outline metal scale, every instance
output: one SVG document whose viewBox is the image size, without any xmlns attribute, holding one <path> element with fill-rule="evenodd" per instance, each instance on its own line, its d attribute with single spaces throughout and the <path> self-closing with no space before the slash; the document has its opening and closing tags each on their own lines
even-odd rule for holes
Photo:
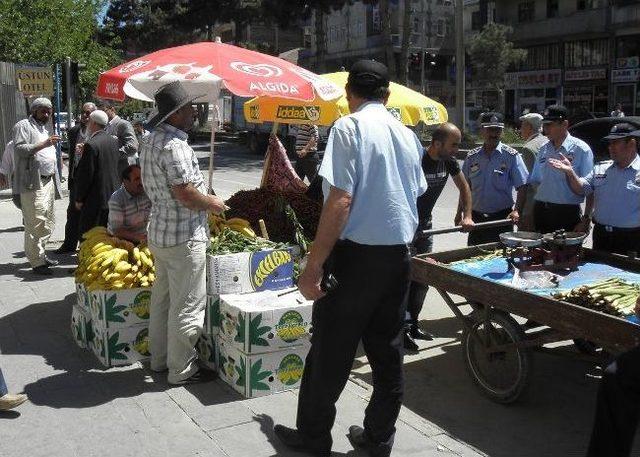
<svg viewBox="0 0 640 457">
<path fill-rule="evenodd" d="M 563 230 L 559 230 L 552 233 L 542 234 L 534 232 L 507 232 L 500 234 L 500 238 L 504 256 L 512 266 L 521 271 L 530 271 L 549 270 L 554 271 L 565 270 L 576 271 L 583 256 L 582 244 L 587 235 L 579 232 L 567 232 Z"/>
</svg>

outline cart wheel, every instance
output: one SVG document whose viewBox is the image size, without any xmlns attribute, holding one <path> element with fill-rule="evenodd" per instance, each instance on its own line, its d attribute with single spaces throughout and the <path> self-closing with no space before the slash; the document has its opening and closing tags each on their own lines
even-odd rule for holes
<svg viewBox="0 0 640 457">
<path fill-rule="evenodd" d="M 469 331 L 464 331 L 462 339 L 465 364 L 473 380 L 483 393 L 495 402 L 506 404 L 516 401 L 527 387 L 531 376 L 532 358 L 530 350 L 519 348 L 514 345 L 505 348 L 498 352 L 490 352 L 489 348 L 501 345 L 508 345 L 525 339 L 524 332 L 518 323 L 507 313 L 494 309 L 489 316 L 489 321 L 485 320 L 484 311 L 473 314 L 475 322 Z"/>
</svg>

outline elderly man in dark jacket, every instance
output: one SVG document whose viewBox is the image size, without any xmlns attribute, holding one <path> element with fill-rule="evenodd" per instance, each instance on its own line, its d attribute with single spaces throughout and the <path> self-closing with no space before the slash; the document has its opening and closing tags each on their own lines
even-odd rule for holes
<svg viewBox="0 0 640 457">
<path fill-rule="evenodd" d="M 119 160 L 118 171 L 121 172 L 131 164 L 138 162 L 138 155 L 139 143 L 133 125 L 128 121 L 118 116 L 116 109 L 112 101 L 104 100 L 99 103 L 99 108 L 107 114 L 109 121 L 105 129 L 107 133 L 117 139 L 119 148 Z"/>
<path fill-rule="evenodd" d="M 75 204 L 75 174 L 82 152 L 84 143 L 89 137 L 88 127 L 89 115 L 96 110 L 96 105 L 91 102 L 83 103 L 80 122 L 68 130 L 69 151 L 68 170 L 68 174 L 69 204 L 67 210 L 67 219 L 65 227 L 65 237 L 63 243 L 55 252 L 59 254 L 74 252 L 76 251 L 79 238 L 79 221 L 80 211 L 77 210 Z"/>
<path fill-rule="evenodd" d="M 108 201 L 113 192 L 120 187 L 120 180 L 118 170 L 119 153 L 117 140 L 105 132 L 104 128 L 108 122 L 108 117 L 103 111 L 97 110 L 90 114 L 88 127 L 89 138 L 84 145 L 83 152 L 75 173 L 75 205 L 80 212 L 79 229 L 81 234 L 98 225 L 106 226 L 108 221 Z"/>
</svg>

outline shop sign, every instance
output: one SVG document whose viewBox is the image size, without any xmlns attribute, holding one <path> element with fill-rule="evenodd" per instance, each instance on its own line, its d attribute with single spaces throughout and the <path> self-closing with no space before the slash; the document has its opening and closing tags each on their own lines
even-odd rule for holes
<svg viewBox="0 0 640 457">
<path fill-rule="evenodd" d="M 617 69 L 612 71 L 612 75 L 611 79 L 613 83 L 636 82 L 640 80 L 640 69 L 636 68 L 637 69 Z"/>
<path fill-rule="evenodd" d="M 565 81 L 576 81 L 591 80 L 606 79 L 606 68 L 593 68 L 591 69 L 567 70 L 565 72 Z"/>
<path fill-rule="evenodd" d="M 26 96 L 47 95 L 52 95 L 54 91 L 53 77 L 53 73 L 50 67 L 19 67 L 16 68 L 16 76 L 18 84 L 18 90 Z"/>
<path fill-rule="evenodd" d="M 562 72 L 559 68 L 552 70 L 533 71 L 505 73 L 505 89 L 511 89 L 549 88 L 561 86 Z"/>
<path fill-rule="evenodd" d="M 638 56 L 632 56 L 630 57 L 618 58 L 616 61 L 616 68 L 621 69 L 637 68 L 640 67 L 640 57 Z"/>
</svg>

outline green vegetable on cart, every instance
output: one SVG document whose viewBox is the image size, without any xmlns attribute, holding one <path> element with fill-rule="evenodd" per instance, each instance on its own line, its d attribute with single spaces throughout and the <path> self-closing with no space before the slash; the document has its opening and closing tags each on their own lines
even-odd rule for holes
<svg viewBox="0 0 640 457">
<path fill-rule="evenodd" d="M 258 237 L 252 238 L 247 238 L 238 232 L 225 227 L 215 236 L 211 237 L 211 244 L 208 250 L 209 254 L 216 255 L 233 254 L 243 252 L 254 252 L 266 249 L 284 249 L 289 247 L 284 243 L 278 243 Z"/>
<path fill-rule="evenodd" d="M 640 294 L 640 285 L 630 283 L 618 278 L 610 278 L 603 281 L 590 285 L 584 285 L 565 292 L 553 294 L 554 298 L 584 307 L 616 316 L 625 316 L 633 314 L 636 302 Z"/>
</svg>

